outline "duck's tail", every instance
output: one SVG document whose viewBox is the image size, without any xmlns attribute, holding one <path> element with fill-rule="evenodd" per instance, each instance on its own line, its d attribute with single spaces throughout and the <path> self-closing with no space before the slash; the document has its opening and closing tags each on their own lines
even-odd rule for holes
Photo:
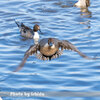
<svg viewBox="0 0 100 100">
<path fill-rule="evenodd" d="M 21 27 L 21 23 L 15 20 L 15 22 L 19 28 Z"/>
</svg>

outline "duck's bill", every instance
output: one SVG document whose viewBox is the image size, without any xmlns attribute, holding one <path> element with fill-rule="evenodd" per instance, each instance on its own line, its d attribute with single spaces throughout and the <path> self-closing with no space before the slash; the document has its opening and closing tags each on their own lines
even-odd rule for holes
<svg viewBox="0 0 100 100">
<path fill-rule="evenodd" d="M 42 32 L 39 28 L 40 34 L 45 34 L 43 33 Z"/>
<path fill-rule="evenodd" d="M 41 32 L 41 29 L 38 30 Z"/>
</svg>

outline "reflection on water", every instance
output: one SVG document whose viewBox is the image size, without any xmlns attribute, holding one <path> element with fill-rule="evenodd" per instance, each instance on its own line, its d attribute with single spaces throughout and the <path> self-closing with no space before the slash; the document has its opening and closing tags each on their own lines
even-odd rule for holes
<svg viewBox="0 0 100 100">
<path fill-rule="evenodd" d="M 86 8 L 82 8 L 80 9 L 81 13 L 81 15 L 86 17 L 87 18 L 91 18 L 92 17 L 92 13 L 89 11 L 87 7 Z"/>
<path fill-rule="evenodd" d="M 82 24 L 86 25 L 86 28 L 84 29 L 88 29 L 91 28 L 90 23 L 91 23 L 90 19 L 86 19 L 87 18 L 91 18 L 92 17 L 92 13 L 87 9 L 89 8 L 81 8 L 80 10 L 81 12 L 80 13 L 81 17 L 85 19 L 83 22 L 80 22 L 80 24 Z"/>
<path fill-rule="evenodd" d="M 92 17 L 92 12 L 88 10 L 88 8 L 90 6 L 90 0 L 86 0 L 86 2 L 85 2 L 85 0 L 84 0 L 83 4 L 84 3 L 84 6 L 80 2 L 81 6 L 80 5 L 77 5 L 79 1 L 82 1 L 80 0 L 78 1 L 77 3 L 75 3 L 77 6 L 76 7 L 80 8 L 80 14 L 83 18 L 91 18 Z M 80 24 L 83 24 L 86 25 L 86 28 L 85 29 L 89 29 L 90 28 L 90 20 L 87 20 L 83 22 L 80 22 Z M 85 3 L 86 3 L 86 4 Z M 86 5 L 86 6 L 85 6 Z"/>
<path fill-rule="evenodd" d="M 73 7 L 74 3 L 78 1 L 76 0 L 30 0 L 32 1 L 26 0 L 21 0 L 23 1 L 15 0 L 1 0 L 0 3 L 0 59 L 0 90 L 3 91 L 59 91 L 76 91 L 78 92 L 83 91 L 81 92 L 87 91 L 85 92 L 92 91 L 100 91 L 100 60 L 89 60 L 83 59 L 76 53 L 68 51 L 64 51 L 62 56 L 56 59 L 49 61 L 43 61 L 38 59 L 34 56 L 30 56 L 28 60 L 23 69 L 16 73 L 12 73 L 13 70 L 17 68 L 18 65 L 22 59 L 25 52 L 32 44 L 33 46 L 33 40 L 31 39 L 25 40 L 21 37 L 17 27 L 14 21 L 14 19 L 18 19 L 18 21 L 25 23 L 25 25 L 29 26 L 31 29 L 35 22 L 39 24 L 43 33 L 40 37 L 41 39 L 44 38 L 54 37 L 59 39 L 62 40 L 67 40 L 74 44 L 79 50 L 83 52 L 88 56 L 92 57 L 97 55 L 100 56 L 100 30 L 100 0 L 95 0 L 91 1 L 91 4 L 89 8 L 84 9 Z M 41 100 L 71 100 L 74 98 L 73 97 L 60 98 L 54 97 L 42 98 L 44 97 L 37 97 L 34 99 Z M 33 100 L 33 97 L 25 98 L 27 97 L 18 98 L 17 96 L 16 98 L 12 97 L 3 97 L 4 100 Z M 83 97 L 79 97 L 81 98 L 75 98 L 77 100 L 99 100 L 100 98 L 90 97 L 92 98 Z"/>
<path fill-rule="evenodd" d="M 90 23 L 90 21 L 86 21 L 84 22 L 80 22 L 80 24 L 82 24 L 86 25 L 86 28 L 83 29 L 90 29 L 91 28 Z"/>
</svg>

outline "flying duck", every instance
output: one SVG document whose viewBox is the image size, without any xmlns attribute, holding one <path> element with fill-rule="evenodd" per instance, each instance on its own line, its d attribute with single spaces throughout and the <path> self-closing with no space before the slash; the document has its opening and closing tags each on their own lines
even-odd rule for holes
<svg viewBox="0 0 100 100">
<path fill-rule="evenodd" d="M 36 24 L 35 24 L 33 28 L 33 30 L 27 26 L 22 23 L 20 23 L 16 21 L 15 22 L 19 28 L 21 35 L 22 36 L 26 38 L 28 38 L 32 39 L 32 37 L 35 41 L 36 44 L 39 39 L 39 35 L 37 31 L 39 30 L 41 33 L 40 26 Z"/>
<path fill-rule="evenodd" d="M 90 6 L 90 0 L 78 0 L 77 4 L 76 2 L 74 6 L 81 8 L 85 8 Z"/>
<path fill-rule="evenodd" d="M 51 60 L 51 59 L 59 57 L 62 53 L 64 49 L 71 50 L 76 52 L 81 56 L 87 59 L 93 59 L 91 58 L 90 58 L 81 52 L 71 43 L 66 40 L 59 40 L 56 38 L 45 38 L 41 40 L 40 41 L 40 42 L 31 46 L 30 47 L 26 52 L 22 61 L 18 68 L 13 72 L 15 72 L 20 70 L 24 65 L 26 61 L 29 56 L 35 54 L 36 55 L 38 59 L 45 60 Z"/>
</svg>

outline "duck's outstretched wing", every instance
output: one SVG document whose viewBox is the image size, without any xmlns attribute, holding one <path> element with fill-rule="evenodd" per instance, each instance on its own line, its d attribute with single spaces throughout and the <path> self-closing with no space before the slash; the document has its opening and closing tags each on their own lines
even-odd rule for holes
<svg viewBox="0 0 100 100">
<path fill-rule="evenodd" d="M 18 67 L 14 72 L 16 72 L 20 70 L 24 65 L 28 57 L 36 52 L 37 52 L 39 46 L 38 45 L 37 43 L 36 45 L 34 45 L 30 46 L 30 47 L 26 52 L 22 61 Z"/>
<path fill-rule="evenodd" d="M 74 51 L 78 53 L 78 54 L 84 58 L 89 59 L 93 59 L 95 58 L 91 58 L 87 56 L 81 52 L 71 43 L 66 40 L 64 40 L 59 43 L 61 48 L 64 49 L 66 49 Z"/>
</svg>

